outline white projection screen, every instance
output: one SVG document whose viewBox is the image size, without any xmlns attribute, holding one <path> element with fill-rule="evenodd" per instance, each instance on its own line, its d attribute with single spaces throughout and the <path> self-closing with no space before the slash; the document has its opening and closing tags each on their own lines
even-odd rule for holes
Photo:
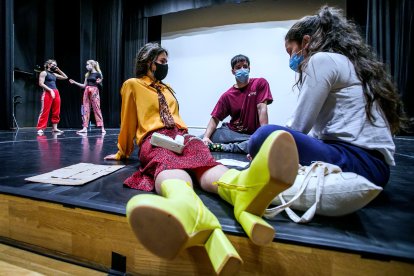
<svg viewBox="0 0 414 276">
<path fill-rule="evenodd" d="M 263 77 L 268 80 L 274 100 L 272 104 L 268 106 L 269 110 L 269 124 L 284 124 L 292 113 L 298 94 L 293 88 L 295 81 L 295 74 L 289 67 L 289 57 L 284 48 L 284 37 L 289 28 L 296 21 L 280 21 L 276 22 L 266 22 L 230 25 L 199 29 L 195 29 L 177 34 L 162 34 L 162 45 L 169 51 L 169 72 L 165 82 L 170 84 L 176 92 L 180 105 L 180 114 L 189 127 L 198 128 L 205 128 L 210 118 L 210 114 L 221 94 L 236 82 L 231 72 L 230 59 L 237 54 L 243 54 L 249 57 L 251 62 L 250 77 Z"/>
</svg>

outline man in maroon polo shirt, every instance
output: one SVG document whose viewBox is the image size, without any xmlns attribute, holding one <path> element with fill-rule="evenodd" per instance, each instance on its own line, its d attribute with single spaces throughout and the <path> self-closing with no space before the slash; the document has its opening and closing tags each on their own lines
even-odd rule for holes
<svg viewBox="0 0 414 276">
<path fill-rule="evenodd" d="M 221 151 L 239 153 L 247 153 L 247 144 L 251 134 L 257 130 L 260 126 L 268 124 L 268 116 L 267 105 L 272 103 L 273 99 L 268 82 L 263 78 L 249 78 L 250 68 L 250 62 L 248 57 L 244 55 L 237 55 L 231 59 L 232 74 L 235 76 L 236 83 L 225 92 L 222 95 L 211 113 L 211 117 L 203 137 L 204 143 L 209 146 L 211 151 Z M 230 116 L 230 123 L 223 123 L 221 127 L 217 128 L 219 122 Z"/>
</svg>

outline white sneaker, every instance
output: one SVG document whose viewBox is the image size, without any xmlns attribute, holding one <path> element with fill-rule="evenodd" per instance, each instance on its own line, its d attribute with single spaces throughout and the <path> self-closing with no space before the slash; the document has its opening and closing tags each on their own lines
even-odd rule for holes
<svg viewBox="0 0 414 276">
<path fill-rule="evenodd" d="M 79 134 L 80 133 L 87 133 L 88 131 L 87 132 L 87 128 L 84 127 L 84 128 L 76 132 Z"/>
<path fill-rule="evenodd" d="M 44 131 L 41 129 L 40 128 L 37 132 L 38 135 L 43 135 Z"/>
<path fill-rule="evenodd" d="M 63 131 L 58 129 L 52 129 L 52 133 L 63 133 Z"/>
</svg>

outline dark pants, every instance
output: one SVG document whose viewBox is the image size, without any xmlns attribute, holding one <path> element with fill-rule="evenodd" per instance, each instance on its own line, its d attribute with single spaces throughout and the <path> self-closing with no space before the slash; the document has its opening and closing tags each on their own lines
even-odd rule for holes
<svg viewBox="0 0 414 276">
<path fill-rule="evenodd" d="M 366 178 L 370 181 L 377 185 L 385 186 L 389 179 L 390 173 L 389 165 L 385 162 L 382 154 L 375 150 L 369 150 L 361 148 L 345 142 L 333 141 L 325 141 L 317 139 L 297 131 L 284 127 L 276 125 L 267 125 L 259 128 L 251 137 L 248 147 L 250 155 L 254 157 L 267 137 L 273 132 L 277 130 L 283 130 L 292 134 L 296 143 L 298 151 L 300 164 L 305 166 L 309 165 L 314 161 L 322 161 L 339 166 L 345 172 L 353 172 Z"/>
<path fill-rule="evenodd" d="M 212 136 L 210 140 L 214 143 L 218 143 L 222 144 L 223 151 L 227 152 L 247 154 L 248 150 L 248 141 L 251 135 L 236 132 L 228 128 L 227 124 L 223 123 L 221 127 L 216 129 Z"/>
</svg>

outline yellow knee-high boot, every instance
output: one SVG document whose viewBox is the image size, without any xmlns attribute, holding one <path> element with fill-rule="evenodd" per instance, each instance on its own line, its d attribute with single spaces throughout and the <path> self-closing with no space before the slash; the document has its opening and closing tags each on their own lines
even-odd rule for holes
<svg viewBox="0 0 414 276">
<path fill-rule="evenodd" d="M 259 151 L 247 169 L 240 171 L 233 169 L 229 170 L 217 181 L 219 196 L 234 206 L 234 213 L 236 218 L 254 244 L 265 245 L 273 240 L 275 232 L 274 228 L 261 218 L 265 210 L 269 205 L 274 197 L 292 185 L 296 177 L 298 168 L 298 155 L 296 145 L 294 140 L 290 133 L 283 131 L 275 131 L 264 142 Z"/>
<path fill-rule="evenodd" d="M 172 179 L 164 181 L 161 185 L 162 196 L 146 194 L 134 196 L 128 203 L 126 208 L 128 221 L 135 235 L 142 244 L 150 251 L 157 256 L 169 259 L 176 257 L 183 249 L 193 246 L 205 246 L 207 252 L 214 268 L 217 274 L 222 275 L 230 275 L 236 273 L 240 268 L 242 264 L 242 260 L 230 242 L 222 231 L 220 223 L 214 215 L 206 207 L 190 186 L 184 180 Z"/>
</svg>

